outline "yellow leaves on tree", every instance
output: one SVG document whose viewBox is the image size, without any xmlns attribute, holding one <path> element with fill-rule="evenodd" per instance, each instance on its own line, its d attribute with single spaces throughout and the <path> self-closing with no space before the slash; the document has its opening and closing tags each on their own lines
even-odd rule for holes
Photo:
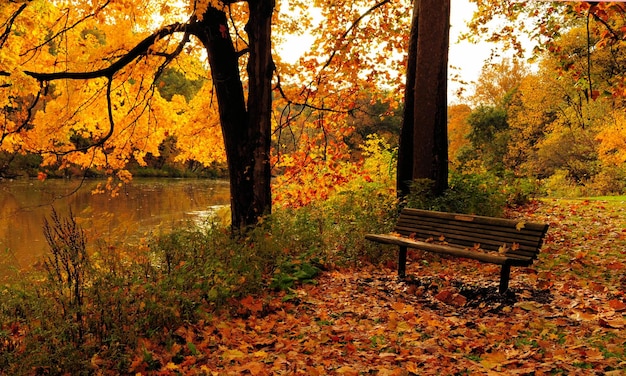
<svg viewBox="0 0 626 376">
<path fill-rule="evenodd" d="M 462 104 L 450 106 L 448 109 L 448 152 L 451 161 L 455 161 L 462 147 L 469 144 L 467 137 L 470 131 L 470 127 L 466 120 L 472 110 L 469 106 Z"/>
<path fill-rule="evenodd" d="M 596 138 L 599 143 L 599 151 L 601 161 L 610 166 L 619 166 L 626 162 L 626 116 L 623 111 L 615 111 L 612 116 L 607 117 L 606 125 Z"/>
</svg>

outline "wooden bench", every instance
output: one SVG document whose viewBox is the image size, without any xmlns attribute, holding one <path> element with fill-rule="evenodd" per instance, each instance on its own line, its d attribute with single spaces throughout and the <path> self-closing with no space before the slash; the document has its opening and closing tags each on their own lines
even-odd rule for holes
<svg viewBox="0 0 626 376">
<path fill-rule="evenodd" d="M 406 269 L 407 248 L 415 249 L 477 260 L 481 262 L 501 265 L 501 272 L 499 290 L 503 294 L 508 288 L 511 266 L 529 266 L 536 259 L 548 228 L 548 224 L 532 223 L 516 220 L 421 210 L 406 208 L 402 210 L 392 234 L 367 234 L 364 238 L 378 243 L 399 245 L 398 276 L 405 279 Z"/>
</svg>

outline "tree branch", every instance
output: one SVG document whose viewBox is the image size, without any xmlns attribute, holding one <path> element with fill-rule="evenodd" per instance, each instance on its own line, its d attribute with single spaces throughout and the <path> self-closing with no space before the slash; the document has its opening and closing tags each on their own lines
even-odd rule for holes
<svg viewBox="0 0 626 376">
<path fill-rule="evenodd" d="M 279 79 L 277 84 L 274 89 L 278 90 L 282 98 L 286 100 L 290 106 L 292 104 L 296 105 L 311 108 L 309 109 L 339 113 L 346 113 L 350 114 L 353 110 L 342 111 L 344 110 L 336 110 L 322 106 L 320 107 L 312 105 L 308 103 L 309 97 L 308 93 L 303 103 L 302 102 L 298 103 L 288 98 L 286 94 L 282 89 L 280 82 L 280 77 L 277 73 Z M 391 2 L 391 0 L 382 0 L 374 5 L 359 16 L 341 36 L 337 40 L 340 44 L 358 25 L 364 18 L 383 6 Z M 322 71 L 329 66 L 338 52 L 338 48 L 335 48 L 328 59 L 319 71 L 316 82 L 319 84 L 322 78 Z M 315 83 L 312 81 L 306 86 L 310 88 Z"/>
<path fill-rule="evenodd" d="M 110 2 L 110 0 L 108 0 L 96 10 L 92 13 L 87 15 L 73 24 L 69 26 L 64 27 L 53 35 L 48 38 L 40 44 L 29 49 L 21 55 L 25 55 L 31 52 L 39 49 L 49 43 L 60 35 L 76 27 L 88 19 L 95 17 L 96 14 L 106 8 Z M 59 17 L 56 22 L 58 22 L 63 17 Z"/>
<path fill-rule="evenodd" d="M 377 9 L 385 5 L 392 0 L 384 0 L 376 4 L 370 8 L 357 18 L 350 26 L 341 36 L 337 41 L 342 42 L 353 29 L 367 16 L 373 12 Z M 336 48 L 331 54 L 331 55 L 320 71 L 324 70 L 326 68 L 330 65 L 336 54 L 338 50 Z"/>
<path fill-rule="evenodd" d="M 28 3 L 24 3 L 19 7 L 5 23 L 4 25 L 6 25 L 5 29 L 0 36 L 0 48 L 2 48 L 6 42 L 7 39 L 10 34 L 12 27 L 16 19 L 26 7 Z"/>
<path fill-rule="evenodd" d="M 119 59 L 106 68 L 93 71 L 79 72 L 60 72 L 48 73 L 25 71 L 24 73 L 40 81 L 51 81 L 61 79 L 91 79 L 103 77 L 112 78 L 114 74 L 120 70 L 140 56 L 146 53 L 153 44 L 158 40 L 164 37 L 179 32 L 185 32 L 189 24 L 183 24 L 177 23 L 163 28 L 150 35 L 140 42 L 132 49 Z"/>
</svg>

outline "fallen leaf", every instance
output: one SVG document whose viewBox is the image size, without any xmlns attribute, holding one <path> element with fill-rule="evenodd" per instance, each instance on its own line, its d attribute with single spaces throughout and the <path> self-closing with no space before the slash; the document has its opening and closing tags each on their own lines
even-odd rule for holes
<svg viewBox="0 0 626 376">
<path fill-rule="evenodd" d="M 481 365 L 488 369 L 492 369 L 501 365 L 507 360 L 506 354 L 499 352 L 494 352 L 492 353 L 487 353 L 483 355 L 480 361 Z"/>
<path fill-rule="evenodd" d="M 358 370 L 352 367 L 348 366 L 343 366 L 336 370 L 337 373 L 341 375 L 352 376 L 358 376 L 359 372 Z"/>
<path fill-rule="evenodd" d="M 610 307 L 616 311 L 622 311 L 626 310 L 626 303 L 625 303 L 622 301 L 615 299 L 613 299 L 608 301 L 608 303 Z"/>
<path fill-rule="evenodd" d="M 263 302 L 260 300 L 256 300 L 251 296 L 249 295 L 242 299 L 241 298 L 240 304 L 254 314 L 255 314 L 263 310 Z"/>
<path fill-rule="evenodd" d="M 257 361 L 253 361 L 245 364 L 241 367 L 241 370 L 245 370 L 249 371 L 251 375 L 256 376 L 262 375 L 269 374 L 269 373 L 265 371 L 265 365 L 262 363 Z"/>
<path fill-rule="evenodd" d="M 226 360 L 228 361 L 236 359 L 240 359 L 246 356 L 245 355 L 242 351 L 241 351 L 237 349 L 230 349 L 232 350 L 227 350 L 222 353 L 222 357 Z"/>
<path fill-rule="evenodd" d="M 514 307 L 518 307 L 526 311 L 536 311 L 542 308 L 542 304 L 532 301 L 523 301 L 521 302 L 515 303 Z"/>
<path fill-rule="evenodd" d="M 609 319 L 600 318 L 599 320 L 599 324 L 603 327 L 617 329 L 621 329 L 625 327 L 626 323 L 624 319 L 613 319 L 609 320 Z"/>
</svg>

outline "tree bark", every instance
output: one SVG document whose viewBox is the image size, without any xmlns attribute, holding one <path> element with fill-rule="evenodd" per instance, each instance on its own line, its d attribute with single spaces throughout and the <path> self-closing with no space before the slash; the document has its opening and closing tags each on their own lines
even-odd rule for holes
<svg viewBox="0 0 626 376">
<path fill-rule="evenodd" d="M 259 217 L 271 212 L 271 173 L 269 164 L 271 131 L 271 80 L 274 68 L 271 56 L 271 18 L 274 6 L 274 0 L 249 0 L 250 14 L 246 28 L 249 38 L 249 52 L 247 69 L 249 81 L 247 107 L 240 75 L 238 61 L 239 56 L 230 37 L 226 15 L 224 11 L 209 7 L 198 27 L 191 31 L 200 38 L 207 51 L 218 102 L 221 126 L 224 139 L 230 180 L 232 228 L 234 232 L 241 231 L 258 223 Z"/>
<path fill-rule="evenodd" d="M 448 180 L 447 133 L 447 75 L 449 36 L 450 0 L 417 0 L 414 10 L 409 50 L 409 60 L 405 98 L 405 115 L 401 137 L 398 164 L 398 194 L 405 195 L 408 191 L 408 184 L 415 179 L 425 178 L 434 181 L 433 193 L 438 196 L 447 188 Z"/>
<path fill-rule="evenodd" d="M 418 37 L 418 49 L 414 104 L 415 108 L 414 121 L 415 130 L 413 135 L 414 145 L 414 153 L 413 178 L 428 178 L 434 181 L 433 192 L 437 196 L 447 188 L 448 170 L 447 141 L 447 77 L 450 11 L 450 0 L 420 0 Z"/>
<path fill-rule="evenodd" d="M 412 22 L 409 40 L 407 68 L 404 101 L 404 109 L 399 146 L 397 168 L 397 194 L 399 198 L 406 197 L 410 192 L 410 184 L 413 179 L 413 166 L 414 162 L 413 153 L 414 113 L 415 89 L 415 81 L 417 66 L 417 60 L 419 13 L 419 1 L 415 1 L 412 17 Z"/>
<path fill-rule="evenodd" d="M 271 172 L 270 159 L 272 126 L 271 122 L 272 92 L 271 82 L 275 68 L 271 53 L 271 37 L 272 13 L 275 6 L 275 0 L 249 0 L 250 14 L 248 22 L 245 29 L 248 35 L 250 48 L 247 67 L 249 86 L 248 101 L 250 150 L 248 155 L 252 158 L 252 178 L 250 182 L 253 199 L 251 204 L 243 203 L 250 208 L 244 214 L 244 220 L 240 225 L 256 224 L 260 215 L 271 213 Z"/>
</svg>

